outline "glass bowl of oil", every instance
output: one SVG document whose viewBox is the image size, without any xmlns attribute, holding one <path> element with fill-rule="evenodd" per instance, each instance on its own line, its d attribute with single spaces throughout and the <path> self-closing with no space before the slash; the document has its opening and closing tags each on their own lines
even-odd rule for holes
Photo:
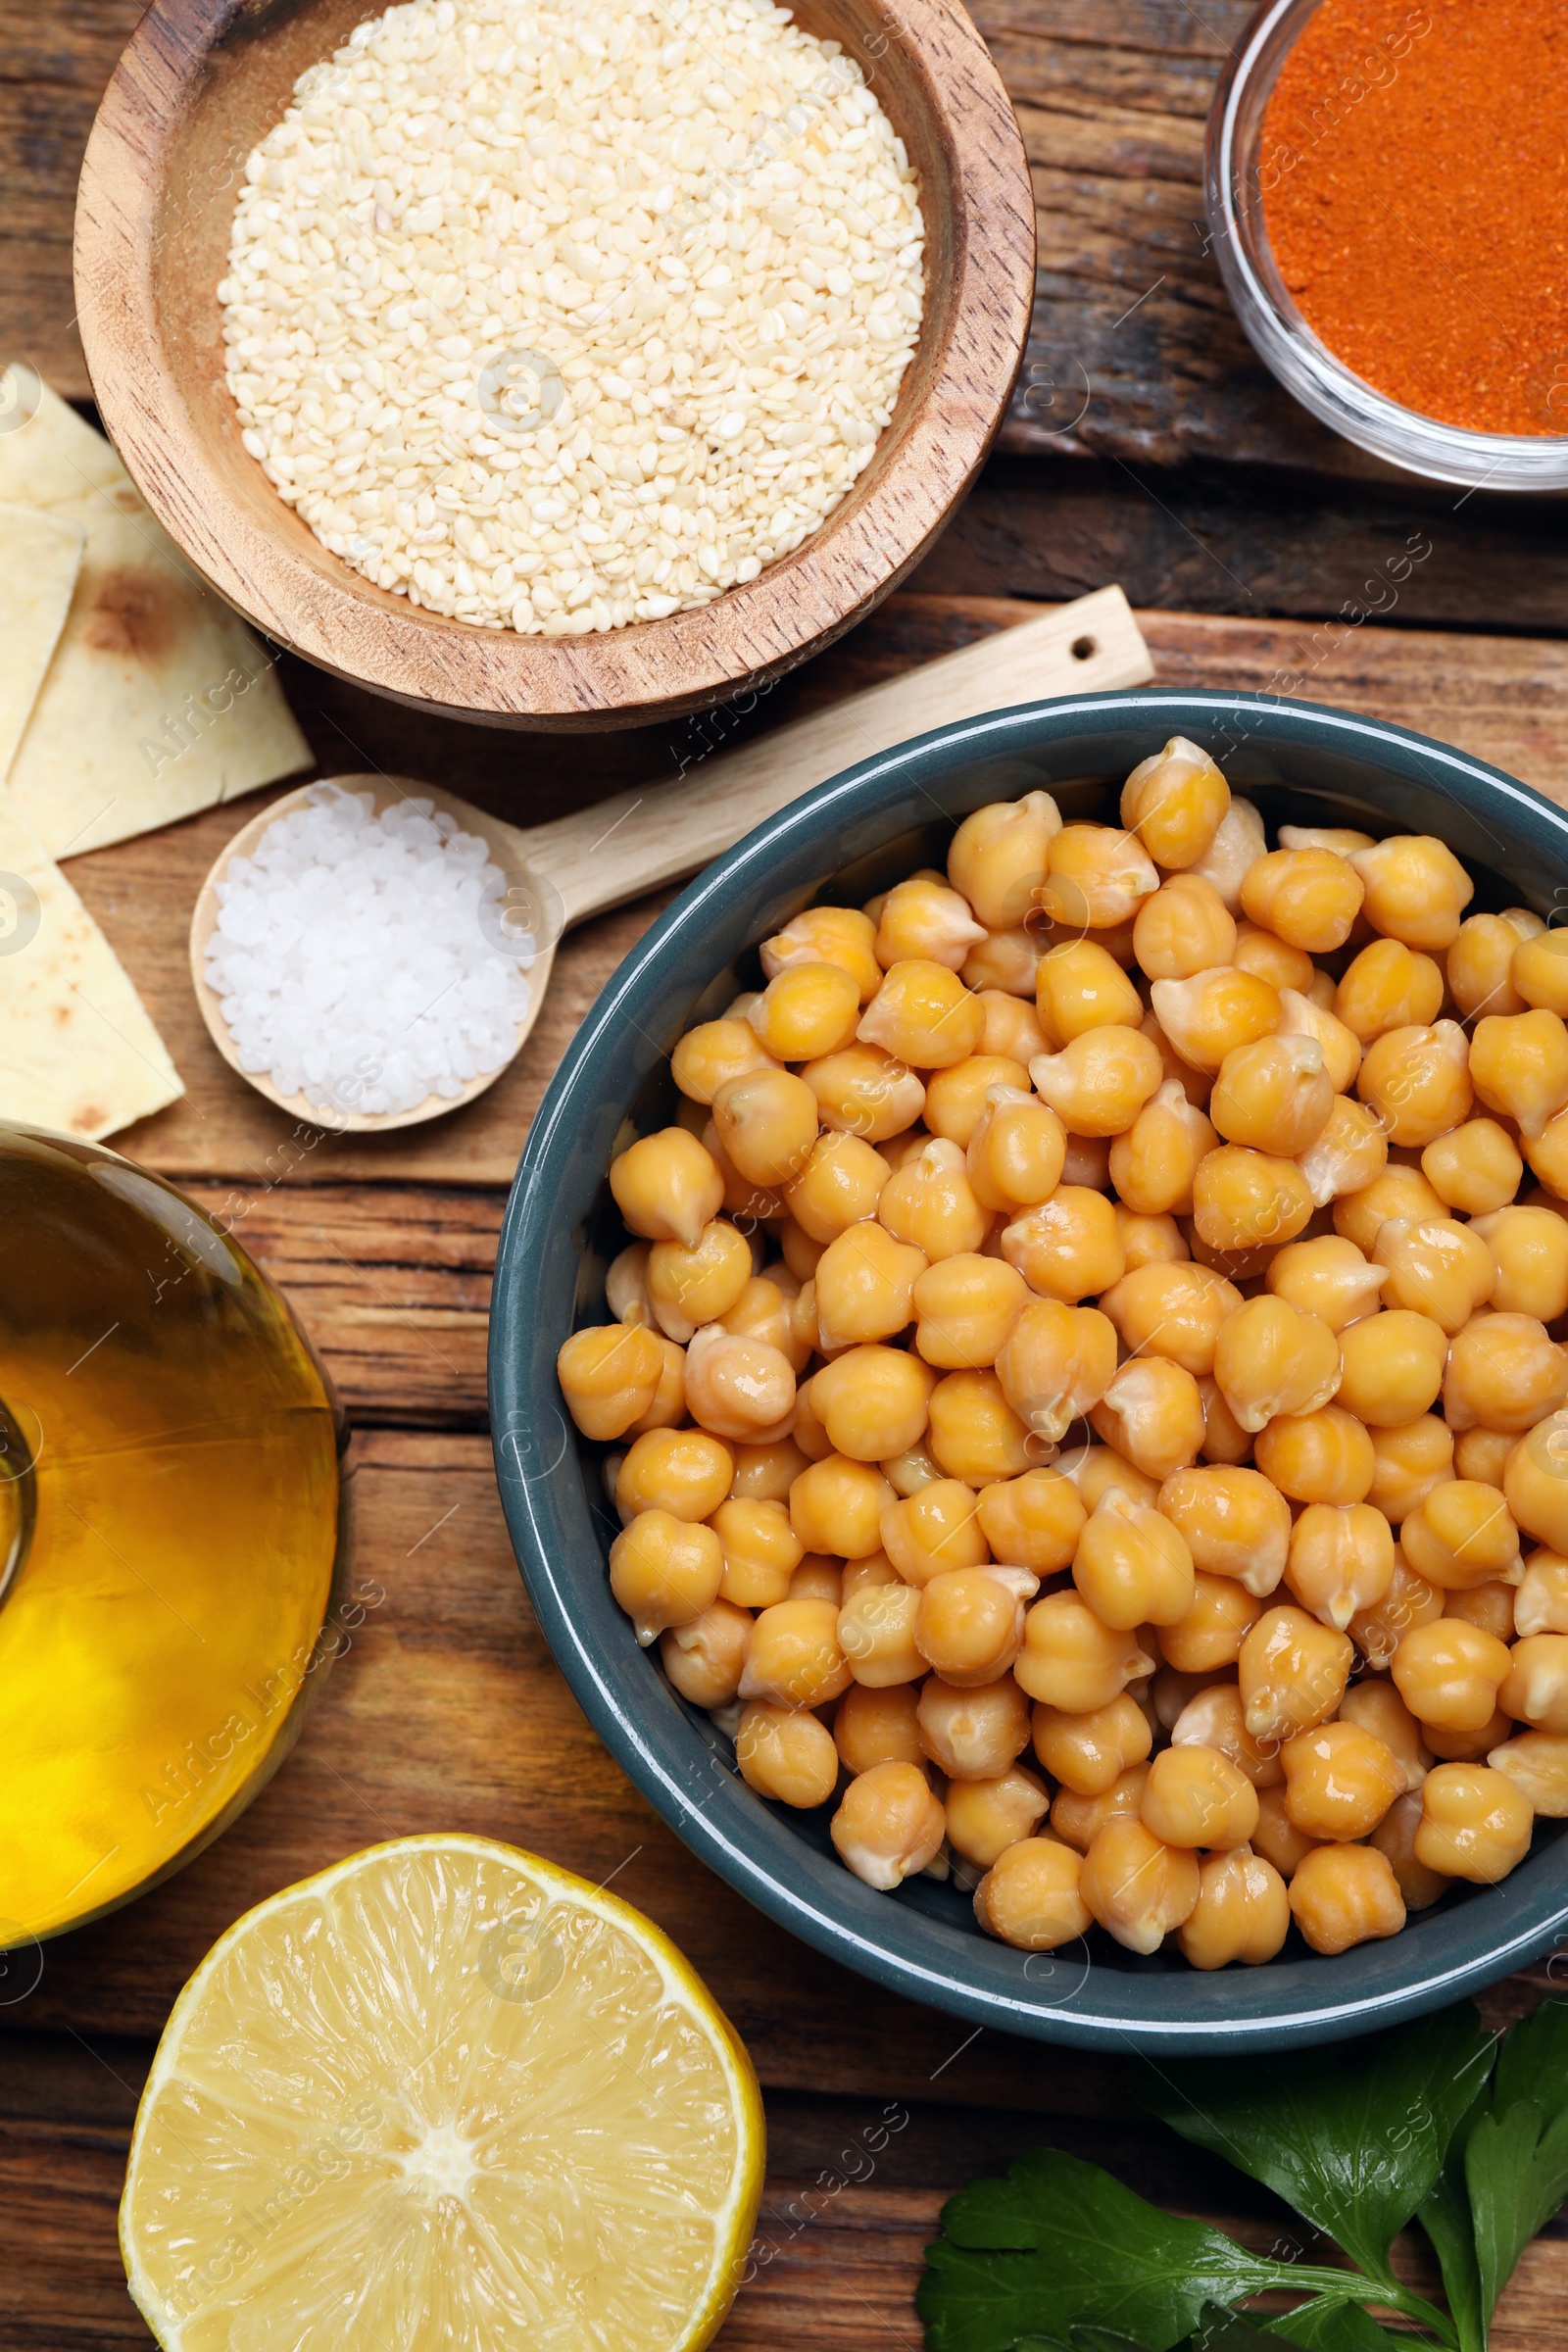
<svg viewBox="0 0 1568 2352">
<path fill-rule="evenodd" d="M 161 1180 L 102 1148 L 0 1125 L 0 1950 L 74 1928 L 143 1891 L 192 1857 L 250 1801 L 289 1749 L 331 1651 L 328 1623 L 346 1530 L 345 1430 L 327 1379 L 283 1299 L 228 1234 Z"/>
</svg>

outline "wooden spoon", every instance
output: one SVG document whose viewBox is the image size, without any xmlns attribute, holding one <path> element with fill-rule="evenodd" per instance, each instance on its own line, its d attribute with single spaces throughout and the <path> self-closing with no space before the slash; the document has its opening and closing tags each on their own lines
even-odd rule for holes
<svg viewBox="0 0 1568 2352">
<path fill-rule="evenodd" d="M 508 883 L 498 912 L 498 947 L 525 933 L 539 944 L 527 964 L 531 1000 L 512 1049 L 514 1056 L 535 1024 L 560 935 L 575 923 L 708 863 L 763 819 L 850 765 L 940 725 L 1069 692 L 1093 692 L 1146 684 L 1154 674 L 1146 645 L 1120 588 L 1108 588 L 1015 625 L 703 763 L 690 781 L 620 795 L 549 824 L 517 828 L 436 787 L 379 775 L 334 778 L 346 788 L 372 793 L 377 813 L 397 799 L 423 799 L 483 838 Z M 308 785 L 272 803 L 236 835 L 209 872 L 193 910 L 189 954 L 197 1001 L 218 1049 L 232 1068 L 240 1069 L 233 1042 L 204 968 L 220 910 L 216 890 L 233 858 L 251 856 L 270 824 L 307 800 Z M 410 1110 L 370 1114 L 354 1108 L 365 1081 L 340 1081 L 333 1109 L 278 1093 L 266 1073 L 240 1072 L 257 1091 L 293 1117 L 343 1132 L 377 1132 L 422 1122 L 473 1101 L 501 1071 L 473 1078 L 453 1098 L 433 1094 Z"/>
</svg>

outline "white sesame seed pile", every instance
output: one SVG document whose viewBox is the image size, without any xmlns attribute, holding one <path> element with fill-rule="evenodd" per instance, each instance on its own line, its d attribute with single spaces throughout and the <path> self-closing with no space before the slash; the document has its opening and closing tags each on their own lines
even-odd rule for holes
<svg viewBox="0 0 1568 2352">
<path fill-rule="evenodd" d="M 843 499 L 890 418 L 922 317 L 922 228 L 914 173 L 858 64 L 764 0 L 627 0 L 615 7 L 553 7 L 548 0 L 412 0 L 360 26 L 332 60 L 302 74 L 285 117 L 249 157 L 222 284 L 228 375 L 248 450 L 331 553 L 413 603 L 479 624 L 552 636 L 611 629 L 706 603 L 800 545 Z"/>
<path fill-rule="evenodd" d="M 232 858 L 216 889 L 220 910 L 205 966 L 244 1071 L 269 1073 L 279 1094 L 304 1096 L 318 1110 L 382 1113 L 414 1109 L 432 1094 L 453 1100 L 472 1078 L 499 1070 L 512 1057 L 532 996 L 524 969 L 535 944 L 506 927 L 505 875 L 489 861 L 486 844 L 425 799 L 409 798 L 376 816 L 372 797 L 328 783 L 312 786 L 307 804 L 270 823 L 251 858 Z"/>
</svg>

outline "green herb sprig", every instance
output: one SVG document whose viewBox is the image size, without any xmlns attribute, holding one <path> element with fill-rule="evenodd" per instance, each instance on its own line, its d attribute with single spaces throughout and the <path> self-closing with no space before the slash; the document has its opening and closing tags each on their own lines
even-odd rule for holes
<svg viewBox="0 0 1568 2352">
<path fill-rule="evenodd" d="M 1051 2147 L 1026 2154 L 1004 2179 L 976 2181 L 947 2203 L 917 2297 L 929 2352 L 1355 2352 L 1486 2351 L 1492 2314 L 1523 2249 L 1568 2196 L 1568 2001 L 1552 2001 L 1494 2039 L 1468 2003 L 1376 2040 L 1229 2061 L 1165 2062 L 1140 2066 L 1141 2102 L 1177 2132 L 1265 2184 L 1342 2249 L 1351 2267 L 1315 2266 L 1257 2256 L 1219 2230 L 1157 2209 L 1097 2166 Z M 1417 2220 L 1439 2258 L 1447 2309 L 1440 2309 L 1395 2277 L 1391 2249 L 1398 2231 Z M 1275 2290 L 1302 2298 L 1288 2312 L 1260 2317 L 1239 2308 Z M 1405 2323 L 1396 2331 L 1372 2317 L 1374 2307 Z"/>
</svg>

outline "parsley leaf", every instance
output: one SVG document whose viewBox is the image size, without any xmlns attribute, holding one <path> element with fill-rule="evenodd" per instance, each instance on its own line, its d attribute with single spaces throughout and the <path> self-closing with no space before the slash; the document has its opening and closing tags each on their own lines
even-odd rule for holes
<svg viewBox="0 0 1568 2352">
<path fill-rule="evenodd" d="M 1411 2219 L 1439 2177 L 1450 2138 L 1484 2079 L 1494 2046 L 1467 2003 L 1379 2040 L 1282 2053 L 1250 2067 L 1218 2068 L 1203 2062 L 1172 2063 L 1143 2071 L 1143 2102 L 1185 2137 L 1226 2158 L 1284 2197 L 1305 2218 L 1336 2240 L 1373 2280 L 1393 2284 L 1388 2253 L 1395 2235 Z"/>
<path fill-rule="evenodd" d="M 1057 2151 L 1042 2148 L 1014 2163 L 1005 2180 L 978 2181 L 949 2201 L 942 2214 L 943 2238 L 930 2247 L 917 2300 L 931 2352 L 1005 2352 L 1031 2337 L 1066 2345 L 1075 2327 L 1099 2327 L 1129 2335 L 1146 2352 L 1170 2352 L 1199 2326 L 1206 2303 L 1228 2304 L 1290 2279 L 1280 2265 L 1255 2258 L 1218 2230 L 1161 2212 L 1097 2167 Z"/>
<path fill-rule="evenodd" d="M 1568 2196 L 1568 2003 L 1554 2000 L 1513 2029 L 1503 2041 L 1489 2098 L 1478 2112 L 1463 2145 L 1463 2170 L 1474 2232 L 1480 2310 L 1484 2322 L 1489 2318 L 1524 2248 Z"/>
</svg>

